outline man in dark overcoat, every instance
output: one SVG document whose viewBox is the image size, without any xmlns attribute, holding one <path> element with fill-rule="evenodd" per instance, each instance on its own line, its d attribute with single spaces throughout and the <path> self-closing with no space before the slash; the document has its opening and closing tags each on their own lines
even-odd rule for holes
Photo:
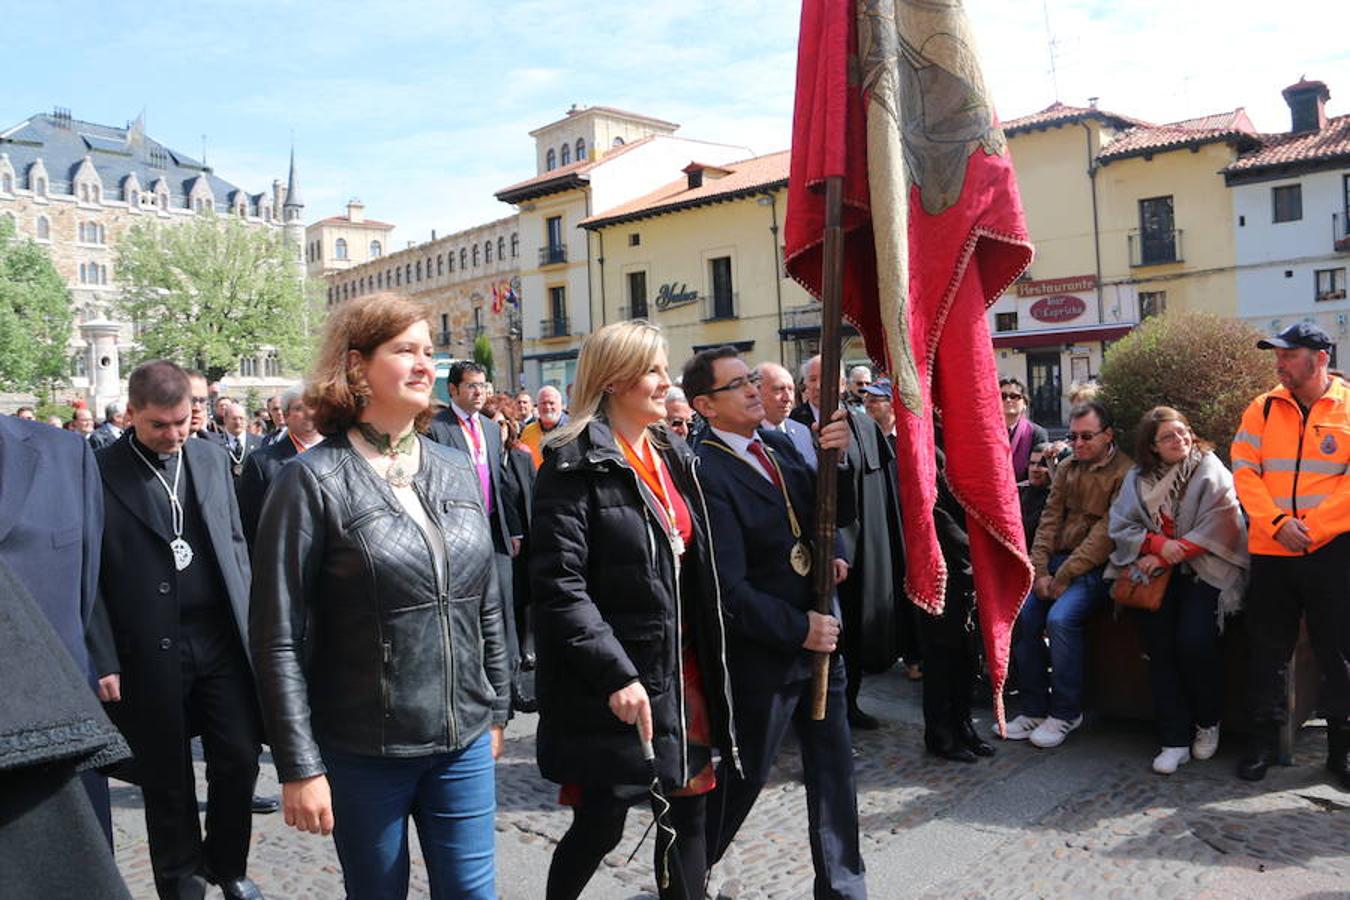
<svg viewBox="0 0 1350 900">
<path fill-rule="evenodd" d="M 294 388 L 281 395 L 281 401 L 284 405 L 284 428 L 278 430 L 280 438 L 256 452 L 248 454 L 243 466 L 243 472 L 236 482 L 236 494 L 243 531 L 251 554 L 264 501 L 272 480 L 284 464 L 302 452 L 322 442 L 323 437 L 315 428 L 309 406 L 305 402 L 302 389 Z"/>
<path fill-rule="evenodd" d="M 848 678 L 849 722 L 854 729 L 867 730 L 879 728 L 879 721 L 859 708 L 857 699 L 864 670 L 881 671 L 890 667 L 899 656 L 897 598 L 903 598 L 903 554 L 898 523 L 898 496 L 894 482 L 895 456 L 876 423 L 867 414 L 850 410 L 847 417 L 852 437 L 846 456 L 849 479 L 853 481 L 857 507 L 857 522 L 840 530 L 851 566 L 849 576 L 838 588 L 843 618 L 843 655 Z M 808 427 L 817 424 L 822 383 L 819 355 L 803 365 L 803 401 L 790 416 Z"/>
<path fill-rule="evenodd" d="M 92 670 L 87 643 L 107 640 L 106 623 L 94 618 L 103 525 L 103 490 L 90 444 L 73 433 L 11 416 L 0 416 L 0 558 L 29 592 L 69 652 L 77 668 L 93 686 L 97 673 Z M 110 807 L 106 778 L 94 770 L 80 774 L 108 842 L 112 843 Z"/>
<path fill-rule="evenodd" d="M 262 897 L 245 873 L 251 828 L 251 798 L 258 771 L 261 729 L 254 683 L 246 650 L 250 569 L 234 494 L 228 454 L 215 442 L 188 440 L 192 392 L 186 372 L 167 360 L 154 360 L 137 367 L 128 383 L 131 427 L 123 438 L 96 454 L 104 486 L 105 518 L 99 590 L 114 640 L 114 654 L 95 661 L 100 671 L 120 673 L 120 700 L 109 705 L 109 713 L 130 743 L 135 758 L 122 774 L 142 788 L 152 869 L 160 898 L 202 898 L 209 882 L 219 884 L 228 898 Z M 208 783 L 205 838 L 201 835 L 190 746 L 194 733 L 202 736 Z"/>
<path fill-rule="evenodd" d="M 502 598 L 514 598 L 512 558 L 519 554 L 524 530 L 518 516 L 516 499 L 511 491 L 514 481 L 506 478 L 503 470 L 505 459 L 499 425 L 481 412 L 488 395 L 488 388 L 485 368 L 473 362 L 459 362 L 452 365 L 446 375 L 451 404 L 434 417 L 427 436 L 441 444 L 455 448 L 467 454 L 473 462 L 478 476 L 493 541 L 496 566 Z M 520 663 L 520 647 L 513 601 L 503 605 L 511 672 L 514 677 Z"/>
</svg>

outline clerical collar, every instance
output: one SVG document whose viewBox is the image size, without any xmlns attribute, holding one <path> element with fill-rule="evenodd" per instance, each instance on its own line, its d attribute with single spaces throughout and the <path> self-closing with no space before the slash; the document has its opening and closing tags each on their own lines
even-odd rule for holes
<svg viewBox="0 0 1350 900">
<path fill-rule="evenodd" d="M 166 462 L 176 457 L 178 453 L 168 454 L 164 454 L 158 453 L 149 448 L 142 442 L 137 439 L 133 429 L 131 432 L 131 440 L 142 456 L 153 465 L 161 468 L 165 467 Z"/>
</svg>

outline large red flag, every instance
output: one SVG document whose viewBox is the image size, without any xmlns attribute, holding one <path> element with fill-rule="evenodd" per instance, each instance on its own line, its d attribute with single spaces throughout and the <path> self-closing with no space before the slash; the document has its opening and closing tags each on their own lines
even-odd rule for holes
<svg viewBox="0 0 1350 900">
<path fill-rule="evenodd" d="M 1032 583 L 985 310 L 1030 264 L 1032 253 L 1005 139 L 992 110 L 960 0 L 803 0 L 786 231 L 787 271 L 819 298 L 821 293 L 825 179 L 844 178 L 844 315 L 862 333 L 870 355 L 892 374 L 895 387 L 898 468 L 907 559 L 906 590 L 913 602 L 932 613 L 941 611 L 947 574 L 931 515 L 937 497 L 934 416 L 939 415 L 944 436 L 947 483 L 966 511 L 979 616 L 993 680 L 996 719 L 1003 726 L 1002 686 L 1006 676 L 1012 624 Z"/>
</svg>

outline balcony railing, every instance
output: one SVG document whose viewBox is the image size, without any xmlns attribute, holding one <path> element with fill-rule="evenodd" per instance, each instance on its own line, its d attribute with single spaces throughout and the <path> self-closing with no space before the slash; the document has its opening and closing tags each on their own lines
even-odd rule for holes
<svg viewBox="0 0 1350 900">
<path fill-rule="evenodd" d="M 703 297 L 703 321 L 714 321 L 738 318 L 739 298 L 738 292 L 729 294 L 711 294 Z"/>
<path fill-rule="evenodd" d="M 569 321 L 567 317 L 554 317 L 545 319 L 540 322 L 540 339 L 548 339 L 565 337 L 570 334 L 569 325 Z"/>
<path fill-rule="evenodd" d="M 543 266 L 563 264 L 567 263 L 567 249 L 565 245 L 550 245 L 539 248 L 539 265 Z"/>
<path fill-rule="evenodd" d="M 1350 209 L 1345 212 L 1333 214 L 1333 248 L 1335 252 L 1343 252 L 1350 253 Z"/>
<path fill-rule="evenodd" d="M 1133 231 L 1128 236 L 1130 265 L 1134 267 L 1148 266 L 1184 262 L 1181 229 L 1170 231 L 1145 232 Z"/>
</svg>

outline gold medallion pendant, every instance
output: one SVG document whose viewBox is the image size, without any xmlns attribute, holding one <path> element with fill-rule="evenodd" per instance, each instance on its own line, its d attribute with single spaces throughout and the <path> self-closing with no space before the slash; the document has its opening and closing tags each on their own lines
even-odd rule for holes
<svg viewBox="0 0 1350 900">
<path fill-rule="evenodd" d="M 812 558 L 810 550 L 806 542 L 798 540 L 794 545 L 789 555 L 789 562 L 794 571 L 801 576 L 806 576 L 812 571 Z"/>
</svg>

